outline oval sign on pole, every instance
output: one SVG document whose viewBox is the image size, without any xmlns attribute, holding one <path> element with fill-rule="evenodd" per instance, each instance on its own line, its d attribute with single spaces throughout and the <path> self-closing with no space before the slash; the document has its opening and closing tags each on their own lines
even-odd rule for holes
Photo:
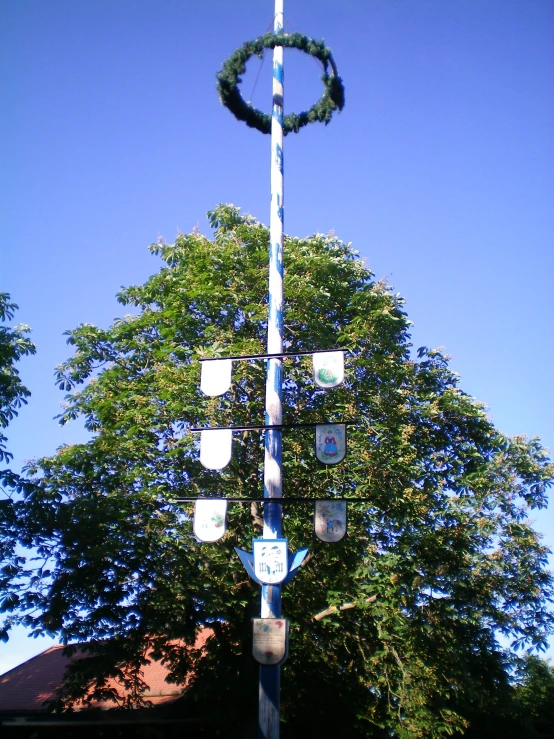
<svg viewBox="0 0 554 739">
<path fill-rule="evenodd" d="M 326 388 L 332 388 L 341 384 L 344 379 L 344 354 L 341 350 L 336 352 L 327 352 L 315 353 L 313 356 L 313 365 L 314 381 L 319 387 Z"/>
<path fill-rule="evenodd" d="M 332 465 L 340 463 L 345 457 L 347 448 L 346 435 L 346 424 L 320 424 L 315 426 L 315 452 L 318 460 L 327 465 Z"/>
<path fill-rule="evenodd" d="M 200 541 L 207 542 L 213 542 L 222 538 L 226 530 L 226 523 L 227 501 L 220 499 L 209 499 L 199 499 L 195 501 L 195 508 L 193 529 L 195 535 Z"/>
<path fill-rule="evenodd" d="M 265 665 L 276 665 L 285 661 L 288 653 L 288 620 L 282 618 L 278 619 L 268 618 L 253 618 L 253 655 L 255 660 L 259 663 Z"/>
<path fill-rule="evenodd" d="M 321 500 L 315 501 L 314 520 L 314 534 L 321 540 L 325 542 L 338 542 L 345 536 L 347 528 L 347 501 Z"/>
<path fill-rule="evenodd" d="M 205 468 L 215 470 L 224 468 L 229 462 L 231 458 L 232 444 L 232 429 L 207 429 L 201 431 L 200 448 L 200 461 Z"/>
<path fill-rule="evenodd" d="M 204 361 L 201 364 L 201 389 L 207 396 L 218 396 L 223 394 L 230 388 L 231 382 L 232 360 L 228 359 Z"/>
</svg>

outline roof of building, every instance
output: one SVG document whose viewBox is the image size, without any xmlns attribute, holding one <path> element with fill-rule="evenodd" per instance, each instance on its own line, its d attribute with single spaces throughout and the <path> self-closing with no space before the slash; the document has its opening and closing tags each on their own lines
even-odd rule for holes
<svg viewBox="0 0 554 739">
<path fill-rule="evenodd" d="M 72 657 L 64 656 L 64 645 L 50 648 L 0 676 L 0 712 L 42 712 L 46 711 L 45 702 L 56 699 L 56 692 L 62 682 L 65 670 L 70 662 L 80 657 L 79 651 Z M 144 665 L 142 678 L 149 688 L 142 696 L 153 705 L 157 706 L 174 701 L 182 695 L 188 683 L 188 678 L 180 685 L 167 683 L 168 668 L 160 662 L 150 659 L 150 664 Z M 196 649 L 203 646 L 209 635 L 209 630 L 206 629 L 198 635 L 195 645 Z M 108 687 L 116 689 L 121 697 L 125 697 L 125 689 L 113 679 L 108 682 Z M 113 708 L 115 704 L 109 701 L 104 701 L 85 706 L 104 709 Z"/>
</svg>

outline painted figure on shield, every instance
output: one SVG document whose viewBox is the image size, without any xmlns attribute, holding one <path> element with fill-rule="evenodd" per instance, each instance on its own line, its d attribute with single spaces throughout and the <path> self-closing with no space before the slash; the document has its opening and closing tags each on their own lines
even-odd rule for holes
<svg viewBox="0 0 554 739">
<path fill-rule="evenodd" d="M 338 456 L 338 451 L 335 437 L 331 433 L 325 437 L 324 442 L 324 448 L 323 452 L 325 456 L 330 457 L 334 457 Z"/>
</svg>

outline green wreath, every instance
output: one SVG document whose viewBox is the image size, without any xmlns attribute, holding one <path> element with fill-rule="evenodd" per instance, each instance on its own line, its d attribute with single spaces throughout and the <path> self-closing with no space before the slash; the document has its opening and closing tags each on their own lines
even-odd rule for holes
<svg viewBox="0 0 554 739">
<path fill-rule="evenodd" d="M 281 46 L 299 49 L 322 61 L 324 70 L 322 80 L 325 88 L 320 100 L 304 113 L 286 115 L 283 120 L 283 131 L 284 135 L 292 131 L 298 132 L 300 128 L 310 123 L 318 121 L 328 124 L 335 109 L 343 110 L 345 97 L 344 87 L 329 48 L 325 46 L 324 42 L 312 39 L 302 34 L 268 33 L 252 41 L 247 42 L 227 59 L 217 77 L 217 89 L 221 101 L 235 116 L 239 120 L 245 121 L 247 125 L 266 134 L 271 133 L 271 115 L 266 114 L 244 101 L 239 91 L 238 86 L 245 71 L 248 59 L 255 54 L 262 58 L 265 49 Z"/>
</svg>

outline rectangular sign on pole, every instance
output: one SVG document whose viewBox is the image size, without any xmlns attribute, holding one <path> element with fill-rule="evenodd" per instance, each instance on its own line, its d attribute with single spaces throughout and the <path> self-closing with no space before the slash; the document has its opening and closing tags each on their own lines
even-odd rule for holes
<svg viewBox="0 0 554 739">
<path fill-rule="evenodd" d="M 286 659 L 288 655 L 288 620 L 281 618 L 277 619 L 271 618 L 253 618 L 253 655 L 255 660 L 262 665 L 277 665 L 283 663 Z"/>
</svg>

